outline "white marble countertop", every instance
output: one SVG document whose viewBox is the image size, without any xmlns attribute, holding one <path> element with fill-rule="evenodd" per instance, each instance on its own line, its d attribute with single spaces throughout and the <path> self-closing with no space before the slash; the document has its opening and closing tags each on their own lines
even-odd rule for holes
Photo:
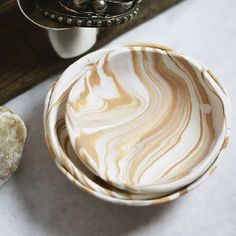
<svg viewBox="0 0 236 236">
<path fill-rule="evenodd" d="M 59 171 L 49 156 L 43 137 L 42 114 L 44 98 L 52 80 L 59 76 L 55 76 L 6 104 L 11 109 L 20 115 L 25 121 L 28 128 L 28 137 L 22 162 L 17 172 L 0 191 L 0 236 L 61 236 L 114 235 L 118 236 L 129 235 L 147 236 L 151 235 L 170 236 L 187 236 L 191 235 L 206 236 L 212 235 L 217 236 L 232 236 L 236 235 L 236 140 L 236 129 L 233 123 L 230 149 L 226 152 L 216 173 L 197 189 L 175 201 L 164 205 L 139 208 L 113 205 L 94 198 L 74 187 Z M 231 95 L 233 109 L 236 109 L 236 0 L 187 0 L 119 38 L 110 44 L 116 45 L 133 41 L 148 41 L 162 43 L 197 58 L 212 69 L 223 82 Z"/>
</svg>

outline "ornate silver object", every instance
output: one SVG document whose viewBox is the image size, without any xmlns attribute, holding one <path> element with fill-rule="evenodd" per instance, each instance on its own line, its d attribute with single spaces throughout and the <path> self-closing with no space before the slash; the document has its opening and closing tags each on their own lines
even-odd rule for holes
<svg viewBox="0 0 236 236">
<path fill-rule="evenodd" d="M 136 14 L 138 13 L 140 0 L 50 0 L 17 0 L 20 8 L 25 16 L 34 23 L 41 27 L 49 29 L 64 29 L 74 27 L 106 27 L 115 26 L 120 24 L 125 23 L 133 19 Z"/>
<path fill-rule="evenodd" d="M 136 15 L 138 13 L 140 0 L 17 0 L 19 7 L 24 15 L 33 23 L 40 27 L 47 29 L 51 43 L 58 55 L 64 58 L 67 58 L 77 56 L 85 52 L 95 44 L 97 36 L 98 28 L 116 26 L 127 22 L 133 19 Z"/>
<path fill-rule="evenodd" d="M 133 18 L 138 12 L 138 0 L 125 0 L 127 1 L 118 0 L 112 1 L 114 0 L 58 0 L 58 5 L 55 4 L 51 6 L 47 4 L 43 4 L 40 0 L 37 1 L 37 7 L 43 16 L 51 20 L 59 22 L 59 23 L 71 26 L 84 27 L 108 27 L 118 25 L 126 22 L 133 19 Z"/>
</svg>

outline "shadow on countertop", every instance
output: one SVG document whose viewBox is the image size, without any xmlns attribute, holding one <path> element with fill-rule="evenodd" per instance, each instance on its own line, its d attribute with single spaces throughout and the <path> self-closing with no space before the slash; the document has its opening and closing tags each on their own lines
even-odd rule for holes
<svg viewBox="0 0 236 236">
<path fill-rule="evenodd" d="M 16 189 L 17 198 L 22 204 L 28 215 L 29 221 L 34 224 L 38 224 L 38 228 L 42 230 L 42 235 L 55 235 L 59 236 L 66 235 L 68 236 L 81 235 L 85 236 L 90 235 L 116 235 L 118 236 L 131 234 L 143 227 L 146 227 L 153 222 L 162 221 L 166 213 L 171 211 L 174 203 L 170 203 L 158 206 L 142 207 L 132 207 L 116 205 L 99 200 L 80 190 L 69 182 L 59 171 L 49 155 L 44 140 L 42 119 L 43 111 L 43 104 L 35 104 L 35 109 L 32 109 L 33 113 L 28 116 L 25 121 L 28 128 L 28 136 L 23 159 L 19 169 L 13 179 Z"/>
</svg>

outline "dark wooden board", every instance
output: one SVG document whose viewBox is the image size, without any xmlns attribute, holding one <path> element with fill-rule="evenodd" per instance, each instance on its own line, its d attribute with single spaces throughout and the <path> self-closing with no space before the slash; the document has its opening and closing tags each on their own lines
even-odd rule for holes
<svg viewBox="0 0 236 236">
<path fill-rule="evenodd" d="M 46 31 L 39 28 L 32 24 L 23 16 L 18 8 L 15 0 L 0 0 L 0 105 L 4 103 L 42 81 L 46 79 L 50 76 L 63 70 L 78 58 L 68 59 L 60 59 L 53 50 L 48 40 Z M 181 1 L 182 0 L 143 0 L 143 1 L 140 7 L 140 11 L 137 17 L 129 23 L 121 26 L 107 29 L 101 29 L 99 34 L 97 43 L 90 51 L 100 48 L 123 33 L 136 26 L 155 16 L 168 8 Z"/>
</svg>

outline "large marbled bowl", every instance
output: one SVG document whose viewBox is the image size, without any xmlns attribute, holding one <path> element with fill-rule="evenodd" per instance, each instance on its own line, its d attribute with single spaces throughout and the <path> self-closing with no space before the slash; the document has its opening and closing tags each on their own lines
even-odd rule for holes
<svg viewBox="0 0 236 236">
<path fill-rule="evenodd" d="M 106 183 L 96 176 L 84 166 L 75 154 L 71 147 L 65 125 L 65 107 L 69 93 L 72 87 L 81 76 L 87 73 L 87 71 L 97 63 L 103 56 L 112 51 L 117 50 L 123 50 L 120 48 L 115 49 L 107 49 L 98 51 L 90 54 L 84 57 L 73 64 L 65 71 L 57 83 L 53 84 L 49 92 L 45 102 L 44 124 L 46 141 L 51 154 L 59 169 L 74 183 L 80 188 L 100 198 L 111 202 L 129 205 L 146 205 L 157 204 L 173 200 L 200 184 L 206 177 L 212 173 L 215 168 L 218 155 L 214 159 L 206 171 L 200 175 L 193 182 L 174 192 L 160 192 L 144 194 L 136 194 L 120 190 Z M 158 48 L 163 51 L 171 51 L 165 47 L 154 45 L 150 45 L 149 48 Z M 215 77 L 208 71 L 211 78 L 216 81 Z M 226 140 L 220 151 L 221 152 L 226 145 Z"/>
</svg>

